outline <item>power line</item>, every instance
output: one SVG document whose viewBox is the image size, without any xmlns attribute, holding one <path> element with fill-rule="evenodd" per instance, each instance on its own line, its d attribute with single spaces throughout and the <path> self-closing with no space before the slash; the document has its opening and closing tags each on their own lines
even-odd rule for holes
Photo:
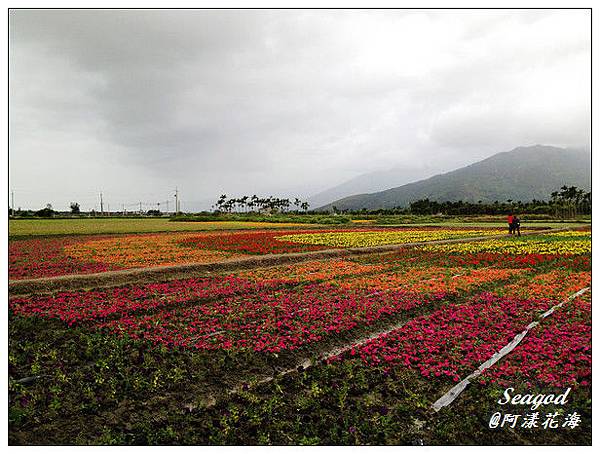
<svg viewBox="0 0 600 454">
<path fill-rule="evenodd" d="M 161 208 L 166 209 L 166 213 L 177 213 L 181 212 L 181 194 L 176 186 L 174 195 L 175 201 L 174 211 L 171 211 L 172 201 L 169 196 L 167 199 L 150 201 L 139 200 L 136 202 L 125 202 L 121 201 L 113 204 L 113 208 L 120 205 L 123 213 L 138 211 L 143 214 L 144 209 L 152 210 Z M 109 201 L 104 201 L 104 192 L 96 192 L 96 196 L 89 196 L 84 193 L 81 197 L 73 197 L 69 199 L 71 201 L 75 200 L 79 202 L 83 205 L 88 206 L 90 211 L 98 211 L 98 207 L 102 215 L 106 214 L 105 208 L 110 212 L 110 205 Z M 13 210 L 15 209 L 15 192 L 22 193 L 18 190 L 12 189 L 10 193 L 10 205 Z M 68 207 L 68 199 L 65 203 Z M 57 199 L 55 196 L 50 199 Z M 114 197 L 118 200 L 121 197 Z M 64 202 L 60 201 L 59 206 Z"/>
</svg>

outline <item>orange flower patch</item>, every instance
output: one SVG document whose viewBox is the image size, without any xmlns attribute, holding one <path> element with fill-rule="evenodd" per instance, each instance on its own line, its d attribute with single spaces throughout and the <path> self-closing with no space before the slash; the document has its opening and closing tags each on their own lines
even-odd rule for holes
<svg viewBox="0 0 600 454">
<path fill-rule="evenodd" d="M 220 261 L 230 258 L 246 257 L 246 255 L 220 251 L 208 250 L 186 247 L 178 243 L 182 240 L 191 236 L 198 237 L 197 233 L 184 233 L 178 234 L 141 235 L 94 240 L 82 243 L 65 246 L 65 254 L 69 257 L 87 262 L 97 262 L 116 265 L 125 268 L 174 265 L 188 263 L 206 263 Z"/>
<path fill-rule="evenodd" d="M 440 292 L 451 293 L 467 290 L 482 284 L 508 279 L 518 274 L 524 274 L 526 270 L 514 269 L 499 269 L 491 268 L 473 269 L 456 267 L 450 268 L 433 267 L 423 270 L 410 270 L 399 272 L 392 272 L 369 276 L 361 276 L 340 281 L 339 285 L 344 288 L 370 288 L 383 291 L 390 290 L 401 290 L 411 292 L 417 292 L 436 293 Z"/>
<path fill-rule="evenodd" d="M 591 272 L 587 271 L 581 272 L 574 272 L 567 270 L 555 270 L 550 272 L 536 275 L 531 277 L 522 279 L 515 283 L 498 289 L 496 293 L 503 295 L 514 297 L 547 298 L 559 300 L 563 300 L 584 287 L 591 285 Z"/>
<path fill-rule="evenodd" d="M 386 267 L 381 265 L 365 265 L 350 261 L 342 260 L 331 260 L 327 261 L 312 261 L 296 264 L 281 266 L 265 269 L 260 269 L 239 273 L 238 277 L 245 278 L 254 281 L 282 281 L 291 283 L 310 282 L 332 279 L 343 276 L 372 273 L 386 269 Z"/>
</svg>

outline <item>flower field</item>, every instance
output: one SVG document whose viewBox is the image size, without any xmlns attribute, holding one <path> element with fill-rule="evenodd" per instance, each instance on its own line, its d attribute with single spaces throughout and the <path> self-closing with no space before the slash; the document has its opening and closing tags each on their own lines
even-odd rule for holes
<svg viewBox="0 0 600 454">
<path fill-rule="evenodd" d="M 550 387 L 583 386 L 591 386 L 591 301 L 588 293 L 587 297 L 577 298 L 567 307 L 559 312 L 545 324 L 535 329 L 531 336 L 526 339 L 508 360 L 495 369 L 491 369 L 486 373 L 485 377 L 505 384 L 509 383 L 511 378 L 516 377 L 523 381 L 538 381 Z"/>
<path fill-rule="evenodd" d="M 399 329 L 391 332 L 350 351 L 347 355 L 360 357 L 366 364 L 383 365 L 389 368 L 399 365 L 414 368 L 425 377 L 434 377 L 446 376 L 454 381 L 458 381 L 486 360 L 529 324 L 529 317 L 538 312 L 543 312 L 552 306 L 552 300 L 523 300 L 508 298 L 498 298 L 491 294 L 483 293 L 463 304 L 446 306 L 426 316 L 416 318 Z"/>
<path fill-rule="evenodd" d="M 136 444 L 310 444 L 413 444 L 417 439 L 433 444 L 470 441 L 555 444 L 587 443 L 591 436 L 591 291 L 569 300 L 578 291 L 591 288 L 590 232 L 559 232 L 555 234 L 407 248 L 391 253 L 302 262 L 159 282 L 146 282 L 112 287 L 9 297 L 10 436 L 16 442 L 39 440 L 61 442 Z M 313 230 L 155 234 L 115 237 L 25 240 L 12 251 L 16 278 L 36 272 L 23 263 L 39 259 L 45 246 L 56 255 L 39 268 L 50 274 L 56 269 L 78 270 L 76 263 L 86 264 L 91 272 L 115 269 L 339 247 L 360 247 L 497 233 L 491 229 L 389 229 Z M 506 386 L 525 392 L 548 393 L 571 387 L 568 412 L 577 411 L 583 416 L 581 427 L 548 433 L 517 429 L 491 432 L 486 424 Z M 435 413 L 431 404 L 534 323 L 539 321 L 510 353 L 484 372 L 452 405 Z M 545 319 L 540 315 L 563 302 Z"/>
<path fill-rule="evenodd" d="M 442 240 L 456 238 L 475 237 L 489 235 L 497 235 L 505 233 L 505 230 L 493 229 L 435 229 L 420 228 L 416 229 L 403 229 L 399 231 L 345 232 L 303 233 L 299 233 L 282 236 L 281 239 L 297 243 L 315 245 L 321 245 L 333 247 L 368 247 L 392 244 L 398 244 Z"/>
<path fill-rule="evenodd" d="M 515 237 L 499 240 L 491 240 L 480 242 L 456 244 L 430 245 L 422 246 L 425 251 L 440 251 L 448 253 L 458 252 L 459 253 L 473 253 L 488 252 L 502 254 L 520 255 L 525 254 L 558 255 L 585 254 L 591 252 L 591 232 L 582 232 L 573 231 L 553 233 L 542 237 Z"/>
<path fill-rule="evenodd" d="M 336 291 L 327 285 L 309 285 L 300 291 L 278 292 L 258 292 L 228 298 L 189 308 L 165 310 L 149 316 L 126 317 L 98 326 L 116 334 L 125 334 L 130 337 L 146 339 L 170 347 L 190 347 L 207 350 L 214 349 L 238 349 L 249 348 L 255 351 L 279 352 L 283 350 L 295 350 L 301 345 L 321 340 L 325 336 L 350 330 L 360 325 L 369 325 L 390 314 L 401 314 L 441 299 L 443 295 L 425 298 L 399 292 L 389 298 L 378 295 L 368 295 Z"/>
<path fill-rule="evenodd" d="M 47 277 L 68 274 L 101 272 L 119 269 L 118 267 L 104 263 L 83 260 L 70 257 L 65 253 L 65 249 L 81 241 L 80 237 L 67 237 L 47 239 L 32 239 L 9 242 L 9 279 L 22 279 L 38 277 Z"/>
<path fill-rule="evenodd" d="M 227 252 L 188 247 L 178 247 L 180 243 L 189 238 L 190 234 L 175 233 L 167 235 L 149 235 L 122 237 L 94 240 L 76 243 L 65 247 L 64 254 L 68 257 L 77 261 L 103 263 L 121 268 L 127 268 L 174 265 L 182 263 L 199 263 L 216 262 L 228 258 L 238 258 L 244 255 Z"/>
<path fill-rule="evenodd" d="M 306 252 L 334 248 L 360 247 L 455 238 L 461 238 L 502 233 L 496 229 L 448 228 L 391 229 L 363 229 L 321 230 L 317 234 L 312 230 L 264 230 L 260 229 L 240 231 L 196 232 L 178 232 L 95 237 L 83 236 L 65 236 L 58 238 L 32 238 L 11 241 L 9 245 L 9 279 L 23 279 L 59 276 L 69 274 L 84 274 L 125 269 L 198 263 L 212 263 L 258 255 Z"/>
</svg>

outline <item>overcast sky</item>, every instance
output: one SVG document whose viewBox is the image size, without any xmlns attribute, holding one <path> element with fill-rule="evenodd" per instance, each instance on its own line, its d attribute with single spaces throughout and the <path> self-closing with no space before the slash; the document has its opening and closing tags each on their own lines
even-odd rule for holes
<svg viewBox="0 0 600 454">
<path fill-rule="evenodd" d="M 97 208 L 100 190 L 113 210 L 125 204 L 171 200 L 176 185 L 181 191 L 184 210 L 208 207 L 220 193 L 308 196 L 363 173 L 395 167 L 433 167 L 445 172 L 521 145 L 584 146 L 589 140 L 590 96 L 590 40 L 589 11 L 292 11 L 21 11 L 10 12 L 10 76 L 9 172 L 16 206 L 39 208 L 47 203 L 64 210 L 73 199 L 80 202 L 83 209 Z"/>
</svg>

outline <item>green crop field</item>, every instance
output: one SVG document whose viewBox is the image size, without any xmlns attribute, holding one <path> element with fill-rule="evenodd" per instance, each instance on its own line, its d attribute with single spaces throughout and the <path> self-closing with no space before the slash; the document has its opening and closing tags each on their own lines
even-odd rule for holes
<svg viewBox="0 0 600 454">
<path fill-rule="evenodd" d="M 9 237 L 60 235 L 109 234 L 134 233 L 171 232 L 222 230 L 280 228 L 295 226 L 294 224 L 259 222 L 221 221 L 207 222 L 171 222 L 167 219 L 161 218 L 124 218 L 104 219 L 92 218 L 84 219 L 43 219 L 9 220 Z"/>
<path fill-rule="evenodd" d="M 319 224 L 312 224 L 289 222 L 280 222 L 283 220 L 275 217 L 273 222 L 234 220 L 212 221 L 184 221 L 172 222 L 165 218 L 87 218 L 63 219 L 18 219 L 9 221 L 9 238 L 35 236 L 111 234 L 166 232 L 183 232 L 225 230 L 235 230 L 298 227 L 307 228 L 319 226 Z M 476 221 L 475 222 L 450 220 L 441 222 L 431 222 L 429 216 L 423 216 L 423 222 L 398 223 L 380 224 L 375 220 L 368 220 L 363 225 L 360 221 L 347 223 L 346 227 L 358 227 L 362 225 L 393 227 L 401 226 L 422 227 L 426 226 L 447 227 L 505 227 L 505 223 L 500 221 L 496 222 Z M 576 227 L 589 225 L 589 222 L 524 221 L 521 228 L 527 229 L 528 227 L 547 228 Z"/>
</svg>

